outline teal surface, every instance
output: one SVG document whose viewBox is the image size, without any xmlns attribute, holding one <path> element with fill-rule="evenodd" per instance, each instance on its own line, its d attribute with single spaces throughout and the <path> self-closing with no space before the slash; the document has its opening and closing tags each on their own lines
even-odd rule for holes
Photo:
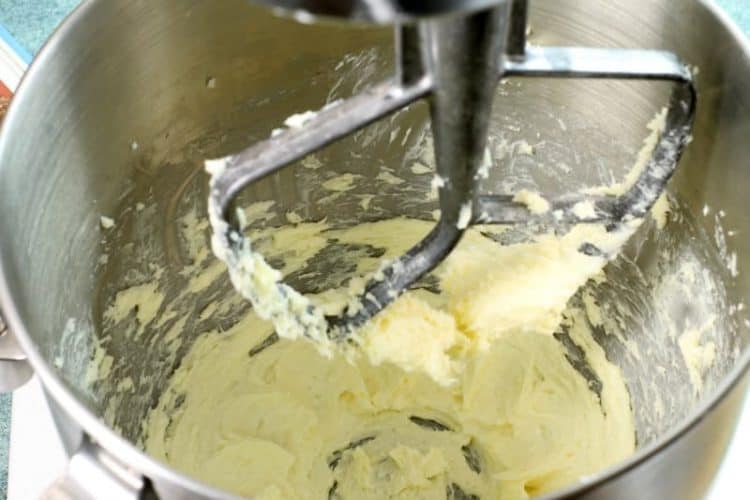
<svg viewBox="0 0 750 500">
<path fill-rule="evenodd" d="M 11 411 L 11 394 L 0 394 L 0 497 L 4 499 L 7 495 L 8 463 L 10 429 Z"/>
<path fill-rule="evenodd" d="M 80 0 L 0 0 L 0 23 L 14 36 L 16 40 L 32 54 L 36 54 L 45 41 L 67 14 L 78 4 Z"/>
<path fill-rule="evenodd" d="M 750 36 L 750 0 L 717 0 L 716 3 L 721 6 L 740 27 L 746 35 Z"/>
<path fill-rule="evenodd" d="M 0 22 L 22 46 L 35 55 L 48 37 L 67 14 L 78 4 L 80 0 L 0 0 Z M 10 395 L 0 395 L 0 498 L 6 498 L 11 402 Z M 750 0 L 717 0 L 718 4 L 723 7 L 738 24 L 746 34 L 750 34 Z"/>
</svg>

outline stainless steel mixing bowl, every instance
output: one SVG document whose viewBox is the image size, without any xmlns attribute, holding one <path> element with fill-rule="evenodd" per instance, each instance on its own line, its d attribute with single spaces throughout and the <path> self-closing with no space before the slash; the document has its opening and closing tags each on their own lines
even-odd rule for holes
<svg viewBox="0 0 750 500">
<path fill-rule="evenodd" d="M 71 461 L 68 471 L 51 492 L 77 498 L 218 498 L 226 495 L 171 469 L 140 452 L 141 423 L 195 337 L 217 323 L 231 323 L 246 305 L 241 304 L 204 324 L 195 316 L 206 303 L 233 293 L 227 280 L 221 280 L 183 305 L 190 320 L 176 354 L 169 356 L 163 342 L 168 323 L 150 328 L 137 342 L 102 320 L 102 311 L 119 289 L 150 279 L 150 262 L 165 267 L 164 293 L 175 295 L 186 284 L 179 272 L 189 261 L 176 224 L 189 208 L 204 209 L 206 181 L 201 160 L 229 152 L 266 135 L 292 113 L 312 109 L 376 80 L 390 69 L 390 32 L 381 29 L 299 25 L 241 1 L 204 2 L 195 0 L 85 1 L 66 21 L 32 65 L 6 119 L 0 138 L 0 291 L 3 313 L 22 350 L 6 341 L 2 373 L 16 373 L 24 354 L 42 381 Z M 712 5 L 700 1 L 646 0 L 614 3 L 603 0 L 535 0 L 531 13 L 532 43 L 669 49 L 697 67 L 700 99 L 694 139 L 673 182 L 674 215 L 662 231 L 649 222 L 607 271 L 609 282 L 588 289 L 618 322 L 617 332 L 595 330 L 596 338 L 626 377 L 636 419 L 638 450 L 632 457 L 550 496 L 598 498 L 698 498 L 707 490 L 732 433 L 747 386 L 750 325 L 744 303 L 750 296 L 750 217 L 746 211 L 750 153 L 750 46 Z M 646 133 L 644 125 L 666 101 L 666 88 L 641 82 L 511 82 L 501 85 L 492 124 L 496 167 L 483 188 L 498 191 L 527 186 L 550 192 L 607 182 L 624 175 Z M 428 182 L 408 172 L 425 130 L 425 109 L 418 105 L 321 153 L 324 169 L 289 169 L 248 190 L 247 199 L 276 200 L 277 214 L 263 224 L 278 224 L 289 208 L 312 220 L 326 215 L 336 225 L 403 214 L 428 218 L 435 204 L 424 196 Z M 702 376 L 703 391 L 695 391 L 677 342 L 680 330 L 707 322 L 713 317 L 703 336 L 716 344 L 716 359 Z M 327 199 L 320 182 L 343 172 L 356 172 L 365 181 L 337 199 Z M 110 378 L 91 383 L 85 372 L 102 338 L 114 360 Z M 535 155 L 512 154 L 500 146 L 523 140 L 534 143 Z M 126 376 L 143 381 L 133 393 L 118 394 L 115 385 Z M 561 331 L 557 337 L 570 348 L 570 361 L 585 374 L 586 364 Z M 386 166 L 407 180 L 398 186 L 377 180 Z M 701 266 L 700 277 L 690 280 L 678 271 L 686 261 Z M 297 276 L 298 285 L 312 290 L 343 278 L 333 272 L 328 283 L 310 283 Z M 113 216 L 118 225 L 106 233 L 98 225 L 101 215 Z M 377 194 L 367 212 L 360 209 L 361 195 Z"/>
</svg>

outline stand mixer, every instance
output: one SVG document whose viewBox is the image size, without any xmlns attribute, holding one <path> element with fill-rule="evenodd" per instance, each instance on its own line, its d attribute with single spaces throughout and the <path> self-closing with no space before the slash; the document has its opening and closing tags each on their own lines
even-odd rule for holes
<svg viewBox="0 0 750 500">
<path fill-rule="evenodd" d="M 316 0 L 263 0 L 264 4 L 295 11 L 295 19 L 309 23 L 318 15 L 394 25 L 397 68 L 394 77 L 347 99 L 336 101 L 318 111 L 299 114 L 286 122 L 289 127 L 234 155 L 206 162 L 206 170 L 211 174 L 209 208 L 214 253 L 227 264 L 233 284 L 252 303 L 259 316 L 272 320 L 279 336 L 292 339 L 302 337 L 317 343 L 321 352 L 330 352 L 331 345 L 350 339 L 353 331 L 377 314 L 448 255 L 471 224 L 540 224 L 562 232 L 578 223 L 604 223 L 610 231 L 643 217 L 657 200 L 672 175 L 685 145 L 689 142 L 696 101 L 691 72 L 673 53 L 651 50 L 527 46 L 526 39 L 528 4 L 526 0 L 452 0 L 437 2 L 409 2 L 402 0 L 347 0 L 334 3 Z M 236 210 L 233 201 L 246 186 L 387 115 L 424 98 L 429 100 L 437 172 L 432 185 L 438 188 L 440 217 L 432 232 L 402 256 L 387 263 L 356 293 L 357 297 L 339 315 L 329 316 L 302 294 L 282 282 L 282 275 L 253 250 L 251 239 L 243 233 L 242 213 Z M 666 80 L 674 83 L 663 130 L 645 167 L 629 174 L 632 180 L 621 193 L 585 192 L 550 198 L 544 210 L 535 210 L 510 195 L 483 195 L 476 186 L 487 173 L 486 146 L 490 113 L 498 80 L 512 77 Z M 601 252 L 591 245 L 582 245 L 580 252 Z"/>
<path fill-rule="evenodd" d="M 659 136 L 643 129 L 656 110 L 668 107 L 672 81 L 520 79 L 498 84 L 487 138 L 494 165 L 479 184 L 471 223 L 479 222 L 481 200 L 495 200 L 507 210 L 513 207 L 520 221 L 506 231 L 505 226 L 470 226 L 440 267 L 347 337 L 356 343 L 329 341 L 337 351 L 327 360 L 309 342 L 283 339 L 255 355 L 251 351 L 275 331 L 226 281 L 223 264 L 205 246 L 207 184 L 200 176 L 204 160 L 239 151 L 265 137 L 289 115 L 323 107 L 331 95 L 348 99 L 394 73 L 392 29 L 350 29 L 319 22 L 311 27 L 276 18 L 244 0 L 85 1 L 44 48 L 27 74 L 0 132 L 0 186 L 5 211 L 15 216 L 1 219 L 0 299 L 10 332 L 42 384 L 71 463 L 60 483 L 75 486 L 77 498 L 112 498 L 113 491 L 129 498 L 223 498 L 244 493 L 206 473 L 208 457 L 245 438 L 274 440 L 252 421 L 286 426 L 288 439 L 276 440 L 296 462 L 308 450 L 321 474 L 314 498 L 325 498 L 335 479 L 355 480 L 346 458 L 363 452 L 374 462 L 415 435 L 423 455 L 437 442 L 453 465 L 429 484 L 445 499 L 447 486 L 460 485 L 464 497 L 496 498 L 523 488 L 548 498 L 698 498 L 706 494 L 735 428 L 748 385 L 750 318 L 750 216 L 746 212 L 750 154 L 750 45 L 714 2 L 537 0 L 528 10 L 534 45 L 668 49 L 701 69 L 695 78 L 702 90 L 692 132 L 695 137 L 669 183 L 669 212 L 652 209 L 618 257 L 605 266 L 605 259 L 577 252 L 577 243 L 564 255 L 602 265 L 605 282 L 596 275 L 574 294 L 564 312 L 578 315 L 585 345 L 556 325 L 537 333 L 498 336 L 490 358 L 471 338 L 457 361 L 459 382 L 471 377 L 487 403 L 468 414 L 463 383 L 440 387 L 421 370 L 408 372 L 387 360 L 375 367 L 367 356 L 381 325 L 413 297 L 434 299 L 434 310 L 453 318 L 444 274 L 476 240 L 499 252 L 524 252 L 526 240 L 504 246 L 493 239 L 517 233 L 556 243 L 580 232 L 603 234 L 607 223 L 577 224 L 561 236 L 537 233 L 536 222 L 548 219 L 560 234 L 568 229 L 554 209 L 535 215 L 523 203 L 512 203 L 514 188 L 536 189 L 552 204 L 573 193 L 587 206 L 615 198 L 581 190 L 622 180 L 644 138 L 650 146 L 638 157 L 646 163 Z M 243 189 L 234 202 L 247 214 L 251 250 L 258 250 L 283 274 L 285 283 L 317 300 L 338 297 L 349 273 L 374 271 L 384 254 L 393 259 L 434 226 L 437 192 L 427 193 L 435 172 L 432 155 L 424 151 L 434 141 L 425 129 L 428 99 L 359 131 Z M 189 439 L 194 428 L 216 438 L 203 454 L 143 450 L 144 422 L 155 416 L 178 416 L 196 402 L 206 425 L 182 426 Z M 565 368 L 571 377 L 545 377 L 548 382 L 577 383 L 580 400 L 543 384 L 536 385 L 549 411 L 535 414 L 561 430 L 556 444 L 509 390 L 525 381 L 509 370 L 521 364 L 530 381 L 537 380 L 535 368 Z M 216 473 L 258 494 L 265 485 L 247 485 L 249 475 L 292 484 L 297 498 L 310 491 L 309 468 L 295 466 L 296 475 L 266 474 L 269 452 L 251 453 L 252 466 L 230 454 Z M 632 427 L 614 422 L 612 411 L 603 412 L 595 393 L 614 379 L 588 386 L 607 367 L 617 368 L 621 416 L 632 416 Z M 468 277 L 465 297 L 502 271 L 526 285 L 523 269 L 483 259 Z M 499 441 L 496 433 L 474 432 L 480 418 L 489 432 L 512 411 L 519 433 Z M 330 432 L 314 455 L 306 432 L 310 410 Z M 295 390 L 292 397 L 303 407 L 260 404 L 246 397 Z M 343 453 L 335 472 L 336 452 L 398 423 L 406 440 L 379 437 Z M 682 338 L 694 342 L 700 356 L 714 347 L 711 366 L 686 364 Z M 419 354 L 421 332 L 400 328 L 394 348 Z M 555 284 L 577 261 L 554 258 L 547 280 Z M 473 472 L 461 447 L 474 438 L 483 474 Z M 486 302 L 499 310 L 517 302 L 511 286 Z M 347 174 L 359 176 L 347 192 L 334 191 L 323 185 Z M 614 432 L 592 433 L 581 401 Z M 239 439 L 227 441 L 222 422 L 234 406 Z M 149 435 L 173 448 L 177 422 Z M 593 300 L 606 323 L 599 329 L 585 310 L 584 300 Z M 342 392 L 368 376 L 355 406 Z M 580 449 L 586 464 L 567 469 L 566 451 Z M 115 326 L 103 314 L 120 304 L 127 313 Z M 614 457 L 613 436 L 626 437 L 633 446 Z M 592 436 L 604 454 L 580 447 L 578 436 Z M 529 303 L 538 304 L 547 289 L 527 285 Z M 506 470 L 521 471 L 508 487 L 493 476 Z M 405 182 L 395 186 L 377 177 L 385 167 Z M 628 232 L 631 224 L 614 219 L 612 240 Z M 225 229 L 240 227 L 229 202 Z M 445 402 L 438 410 L 426 385 L 439 391 Z M 517 339 L 529 347 L 521 356 L 507 342 Z M 403 232 L 370 231 L 372 227 L 404 226 Z M 358 498 L 340 480 L 339 496 Z M 117 224 L 107 231 L 100 226 L 102 214 Z M 195 467 L 182 468 L 181 458 L 196 456 Z M 533 155 L 519 150 L 523 138 L 535 148 Z M 362 244 L 350 244 L 341 234 L 356 233 Z M 451 21 L 454 15 L 428 17 L 425 22 Z M 543 355 L 542 342 L 555 355 L 555 364 Z M 503 50 L 503 68 L 516 64 Z M 471 367 L 481 360 L 487 369 L 477 374 Z M 317 395 L 334 403 L 326 412 Z M 609 364 L 597 368 L 588 353 Z M 202 364 L 212 377 L 193 362 L 208 353 Z M 542 48 L 527 46 L 524 59 Z M 368 209 L 359 202 L 375 194 Z M 362 413 L 369 401 L 383 402 Z M 419 384 L 399 384 L 400 379 L 417 380 Z"/>
</svg>

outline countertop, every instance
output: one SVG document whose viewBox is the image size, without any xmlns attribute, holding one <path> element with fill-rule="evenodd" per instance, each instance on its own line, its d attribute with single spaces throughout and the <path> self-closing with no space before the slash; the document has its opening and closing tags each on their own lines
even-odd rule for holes
<svg viewBox="0 0 750 500">
<path fill-rule="evenodd" d="M 36 54 L 49 36 L 68 13 L 77 6 L 80 0 L 0 0 L 0 22 L 31 55 Z M 710 495 L 711 500 L 737 500 L 747 497 L 746 475 L 747 465 L 750 461 L 750 399 L 745 403 L 745 411 L 733 442 Z M 8 489 L 8 459 L 9 455 L 12 399 L 10 395 L 0 395 L 0 498 L 6 498 Z M 725 9 L 746 34 L 750 35 L 750 0 L 717 0 L 717 3 Z M 49 422 L 43 418 L 47 409 L 36 400 L 24 398 L 13 413 L 18 415 L 20 411 L 34 413 L 34 417 L 40 419 L 40 425 L 49 426 Z M 20 460 L 38 460 L 40 455 L 46 455 L 44 450 L 35 450 L 34 453 L 13 453 Z M 40 393 L 35 381 L 28 387 L 24 388 L 23 395 Z M 50 453 L 59 459 L 60 450 L 57 442 L 58 447 Z M 57 468 L 51 464 L 46 469 L 53 471 Z M 34 476 L 39 477 L 40 469 L 35 469 Z M 24 496 L 16 496 L 20 499 L 29 498 Z M 15 490 L 22 491 L 23 487 Z"/>
</svg>

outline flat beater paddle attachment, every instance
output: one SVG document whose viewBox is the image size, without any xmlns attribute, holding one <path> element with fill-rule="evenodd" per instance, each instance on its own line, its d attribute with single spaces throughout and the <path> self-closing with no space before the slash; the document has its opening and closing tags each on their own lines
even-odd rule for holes
<svg viewBox="0 0 750 500">
<path fill-rule="evenodd" d="M 339 15 L 353 19 L 395 24 L 397 73 L 392 79 L 373 86 L 359 94 L 324 107 L 298 127 L 289 128 L 232 156 L 207 162 L 210 179 L 209 214 L 213 232 L 212 245 L 215 253 L 227 264 L 233 284 L 253 305 L 258 315 L 273 322 L 279 336 L 292 339 L 304 337 L 315 342 L 324 353 L 388 305 L 448 255 L 471 224 L 511 223 L 568 226 L 583 222 L 602 222 L 613 228 L 644 216 L 657 200 L 674 171 L 691 131 L 696 99 L 690 70 L 670 51 L 553 47 L 526 47 L 527 0 L 461 0 L 425 3 L 440 11 L 414 11 L 428 7 L 395 0 L 349 0 L 336 3 L 340 10 L 330 11 L 330 1 L 263 1 L 283 7 L 302 7 L 312 14 Z M 232 201 L 246 186 L 365 126 L 424 97 L 429 101 L 439 193 L 440 220 L 428 235 L 402 256 L 387 263 L 366 283 L 357 300 L 337 316 L 326 316 L 318 306 L 282 281 L 283 276 L 253 249 L 252 241 L 243 233 L 243 220 Z M 623 194 L 572 194 L 549 200 L 550 209 L 541 214 L 532 213 L 526 205 L 514 202 L 511 196 L 480 195 L 476 189 L 481 172 L 495 87 L 500 78 L 519 77 L 667 80 L 674 83 L 663 130 L 648 162 Z"/>
</svg>

